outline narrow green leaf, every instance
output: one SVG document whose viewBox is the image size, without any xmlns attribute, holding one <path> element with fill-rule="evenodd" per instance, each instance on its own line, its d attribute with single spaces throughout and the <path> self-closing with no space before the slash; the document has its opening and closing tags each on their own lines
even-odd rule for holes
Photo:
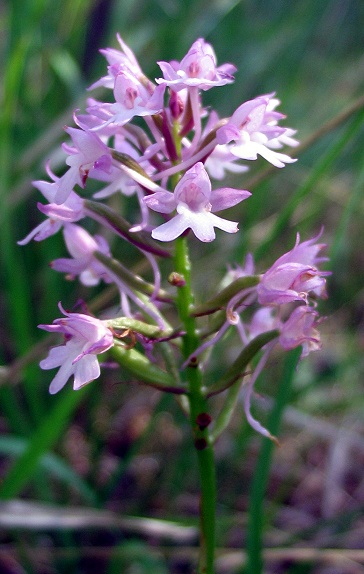
<svg viewBox="0 0 364 574">
<path fill-rule="evenodd" d="M 69 388 L 64 389 L 47 416 L 45 416 L 39 426 L 30 439 L 28 447 L 10 469 L 3 481 L 0 487 L 0 499 L 4 500 L 12 498 L 18 495 L 22 489 L 33 477 L 42 456 L 51 449 L 54 444 L 59 438 L 61 434 L 76 408 L 91 389 L 90 384 L 82 389 L 76 392 Z"/>
<path fill-rule="evenodd" d="M 262 438 L 262 443 L 250 490 L 249 511 L 249 518 L 247 532 L 248 537 L 247 542 L 247 565 L 244 574 L 262 574 L 263 570 L 263 559 L 262 555 L 263 545 L 264 505 L 264 498 L 269 477 L 269 473 L 271 465 L 274 443 L 270 440 L 266 438 Z M 285 407 L 290 397 L 294 375 L 299 358 L 302 351 L 301 346 L 287 354 L 280 383 L 276 397 L 274 407 L 269 418 L 268 425 L 269 430 L 274 436 L 278 435 L 281 422 Z"/>
<path fill-rule="evenodd" d="M 260 280 L 260 276 L 247 276 L 236 279 L 221 291 L 207 301 L 193 308 L 192 316 L 200 316 L 210 314 L 215 312 L 226 306 L 227 303 L 236 295 L 240 292 L 259 284 Z"/>
<path fill-rule="evenodd" d="M 186 389 L 181 387 L 177 387 L 174 378 L 168 373 L 149 361 L 147 357 L 135 349 L 129 349 L 121 345 L 115 345 L 110 351 L 113 358 L 123 367 L 133 375 L 137 377 L 140 381 L 159 389 L 178 394 L 182 394 L 186 392 Z"/>
<path fill-rule="evenodd" d="M 71 488 L 77 490 L 83 497 L 86 502 L 93 505 L 97 504 L 97 496 L 93 489 L 63 460 L 59 457 L 51 453 L 43 455 L 38 462 L 39 467 L 42 471 L 52 475 L 59 480 L 64 482 Z M 23 455 L 29 445 L 29 440 L 11 435 L 0 436 L 0 452 L 1 454 L 17 458 Z"/>
<path fill-rule="evenodd" d="M 207 388 L 207 396 L 212 396 L 225 390 L 235 383 L 239 377 L 241 377 L 249 363 L 262 347 L 271 341 L 279 335 L 279 330 L 272 330 L 261 334 L 256 337 L 246 345 L 239 355 L 219 380 L 213 385 Z"/>
</svg>

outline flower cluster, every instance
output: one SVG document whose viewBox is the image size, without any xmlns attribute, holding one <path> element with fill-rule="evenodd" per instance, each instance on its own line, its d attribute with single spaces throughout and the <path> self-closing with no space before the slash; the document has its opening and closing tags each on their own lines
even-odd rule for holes
<svg viewBox="0 0 364 574">
<path fill-rule="evenodd" d="M 320 235 L 302 243 L 298 234 L 295 247 L 283 255 L 262 275 L 254 275 L 254 263 L 252 255 L 248 255 L 245 266 L 229 271 L 227 279 L 229 284 L 221 293 L 195 310 L 196 315 L 210 314 L 218 308 L 226 308 L 226 319 L 212 340 L 202 344 L 193 354 L 194 358 L 220 339 L 231 324 L 237 327 L 242 343 L 246 346 L 260 336 L 272 334 L 272 340 L 263 346 L 265 350 L 245 389 L 244 402 L 246 416 L 250 423 L 257 431 L 270 438 L 275 438 L 250 414 L 250 405 L 254 384 L 275 344 L 279 343 L 284 350 L 288 351 L 300 346 L 302 347 L 301 358 L 305 357 L 311 352 L 321 349 L 320 335 L 316 327 L 320 321 L 316 307 L 318 298 L 326 298 L 326 278 L 332 272 L 319 270 L 319 264 L 328 259 L 318 254 L 327 246 L 318 242 Z M 259 307 L 251 314 L 255 304 Z"/>
<path fill-rule="evenodd" d="M 24 245 L 32 239 L 41 241 L 62 229 L 69 257 L 55 260 L 51 265 L 54 270 L 66 273 L 69 279 L 78 278 L 84 285 L 92 286 L 102 282 L 117 284 L 120 297 L 118 314 L 107 322 L 86 315 L 62 311 L 66 317 L 40 327 L 48 331 L 62 333 L 66 344 L 51 350 L 41 364 L 42 369 L 61 368 L 51 383 L 50 392 L 57 392 L 73 374 L 75 389 L 98 377 L 100 372 L 96 355 L 120 345 L 112 328 L 127 324 L 137 348 L 118 356 L 118 360 L 141 379 L 149 383 L 152 377 L 147 369 L 156 368 L 155 349 L 160 341 L 168 341 L 186 336 L 179 317 L 174 328 L 166 318 L 163 307 L 173 305 L 178 313 L 181 306 L 176 305 L 174 293 L 161 287 L 162 280 L 157 258 L 173 256 L 168 243 L 193 235 L 203 243 L 215 240 L 215 228 L 230 233 L 238 232 L 238 223 L 216 214 L 249 198 L 250 191 L 217 186 L 209 179 L 222 180 L 227 172 L 242 173 L 248 169 L 246 163 L 261 157 L 280 169 L 296 160 L 280 151 L 284 146 L 295 146 L 294 130 L 278 125 L 285 116 L 276 110 L 280 103 L 273 93 L 261 95 L 240 105 L 229 118 L 220 119 L 215 111 L 203 107 L 201 95 L 203 91 L 233 83 L 236 69 L 232 64 L 217 65 L 214 49 L 202 39 L 196 40 L 181 61 L 159 62 L 161 76 L 152 81 L 144 73 L 131 49 L 118 37 L 120 49 L 108 48 L 101 51 L 108 63 L 106 75 L 92 85 L 92 89 L 102 87 L 112 92 L 113 102 L 104 102 L 89 97 L 85 113 L 74 112 L 75 126 L 64 129 L 69 139 L 63 146 L 67 168 L 60 177 L 47 168 L 51 181 L 37 181 L 33 183 L 49 204 L 38 203 L 38 208 L 47 218 L 18 243 Z M 302 345 L 304 356 L 321 345 L 316 327 L 318 314 L 312 301 L 325 295 L 325 272 L 319 270 L 321 245 L 316 238 L 300 243 L 299 236 L 293 249 L 278 259 L 270 269 L 260 276 L 255 275 L 252 256 L 248 258 L 245 267 L 228 272 L 232 284 L 214 297 L 213 303 L 205 302 L 200 310 L 196 307 L 191 316 L 203 315 L 226 307 L 226 321 L 194 349 L 194 358 L 220 339 L 229 327 L 237 328 L 244 347 L 263 333 L 274 332 L 274 339 L 286 350 Z M 132 244 L 149 262 L 155 280 L 149 282 L 134 274 L 112 255 L 112 248 L 101 234 L 93 236 L 78 223 L 87 217 L 107 228 L 108 233 Z M 138 208 L 137 220 L 129 222 L 103 200 L 116 193 L 122 194 L 127 202 L 132 197 Z M 242 319 L 242 312 L 257 303 L 260 307 L 248 321 Z M 192 358 L 175 359 L 177 373 Z M 169 281 L 178 288 L 185 286 L 185 276 Z M 89 180 L 93 180 L 93 198 L 88 192 Z M 169 370 L 161 363 L 160 374 Z M 252 420 L 248 406 L 246 415 Z"/>
</svg>

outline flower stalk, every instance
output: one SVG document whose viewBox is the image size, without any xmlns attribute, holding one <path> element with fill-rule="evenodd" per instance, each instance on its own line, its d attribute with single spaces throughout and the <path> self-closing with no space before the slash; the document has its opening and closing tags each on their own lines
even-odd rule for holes
<svg viewBox="0 0 364 574">
<path fill-rule="evenodd" d="M 207 400 L 203 389 L 202 374 L 197 361 L 188 363 L 184 371 L 188 385 L 188 398 L 190 409 L 190 422 L 195 449 L 197 455 L 201 489 L 200 502 L 200 553 L 198 569 L 198 574 L 213 574 L 214 570 L 215 536 L 215 529 L 216 483 L 213 445 L 209 435 L 209 424 L 211 420 L 209 413 Z M 185 361 L 192 355 L 198 346 L 200 341 L 197 333 L 195 317 L 191 314 L 194 299 L 191 286 L 191 265 L 189 257 L 187 239 L 183 237 L 176 240 L 175 269 L 184 278 L 185 284 L 178 288 L 177 295 L 177 307 L 185 330 L 185 334 L 182 339 L 183 347 L 183 354 Z"/>
</svg>

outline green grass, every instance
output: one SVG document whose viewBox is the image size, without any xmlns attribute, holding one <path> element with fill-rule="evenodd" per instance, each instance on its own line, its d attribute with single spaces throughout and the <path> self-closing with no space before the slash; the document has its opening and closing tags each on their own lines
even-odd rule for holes
<svg viewBox="0 0 364 574">
<path fill-rule="evenodd" d="M 0 62 L 2 82 L 0 122 L 0 286 L 1 345 L 0 398 L 2 500 L 24 498 L 54 507 L 80 505 L 107 508 L 120 514 L 176 520 L 181 527 L 196 525 L 198 481 L 189 447 L 188 428 L 174 401 L 162 401 L 156 391 L 121 384 L 118 374 L 108 370 L 81 395 L 65 391 L 55 397 L 48 396 L 49 373 L 39 370 L 38 361 L 46 355 L 45 334 L 36 327 L 56 318 L 58 300 L 70 308 L 80 299 L 95 300 L 100 290 L 87 291 L 48 268 L 49 261 L 64 254 L 61 236 L 20 248 L 16 243 L 43 219 L 35 204 L 40 198 L 30 181 L 45 177 L 44 164 L 49 158 L 55 170 L 60 170 L 56 153 L 63 138 L 63 125 L 72 125 L 72 110 L 85 107 L 86 87 L 104 73 L 104 58 L 97 53 L 99 47 L 116 46 L 116 31 L 134 50 L 148 75 L 157 76 L 156 60 L 181 59 L 195 38 L 204 36 L 215 48 L 219 62 L 231 61 L 239 67 L 234 85 L 205 94 L 208 104 L 216 107 L 222 117 L 231 114 L 241 102 L 260 94 L 276 91 L 289 125 L 298 129 L 298 138 L 308 144 L 298 151 L 298 163 L 265 173 L 264 160 L 255 161 L 249 173 L 231 180 L 232 185 L 252 190 L 253 196 L 238 209 L 241 232 L 235 237 L 219 237 L 212 246 L 195 247 L 196 268 L 204 265 L 213 284 L 221 279 L 227 261 L 241 263 L 249 250 L 255 251 L 259 269 L 292 246 L 298 230 L 304 240 L 324 229 L 323 239 L 329 246 L 330 262 L 329 297 L 320 308 L 326 318 L 321 327 L 324 350 L 301 363 L 296 371 L 288 404 L 279 401 L 282 358 L 278 358 L 257 385 L 264 398 L 256 402 L 260 420 L 279 409 L 281 449 L 263 454 L 267 448 L 247 426 L 239 409 L 217 447 L 218 501 L 218 543 L 227 560 L 232 549 L 248 551 L 248 568 L 265 560 L 265 572 L 281 572 L 281 564 L 269 558 L 269 547 L 290 549 L 302 541 L 307 547 L 354 548 L 364 502 L 360 485 L 363 439 L 361 382 L 364 366 L 362 355 L 363 311 L 363 149 L 364 139 L 362 30 L 364 18 L 364 5 L 356 0 L 307 0 L 303 3 L 272 0 L 155 0 L 100 2 L 85 0 L 59 2 L 19 0 L 7 3 L 0 11 Z M 57 530 L 49 532 L 54 544 L 53 564 L 59 572 L 111 572 L 128 571 L 179 572 L 195 553 L 188 545 L 185 554 L 157 534 L 150 548 L 148 533 L 119 532 L 103 527 L 98 536 L 87 528 L 78 532 Z M 7 544 L 10 552 L 30 572 L 38 573 L 32 548 L 42 553 L 42 528 L 34 526 L 22 542 L 21 529 L 8 529 L 0 534 L 0 544 Z M 320 555 L 305 561 L 303 557 L 290 561 L 286 572 L 320 572 L 324 564 Z M 222 560 L 218 573 L 241 572 L 243 558 L 232 566 Z M 198 298 L 204 298 L 205 277 L 193 276 Z M 338 490 L 342 504 L 337 507 L 329 494 L 333 484 Z M 336 466 L 336 440 L 347 466 Z M 104 549 L 91 563 L 88 554 L 92 547 Z M 97 12 L 101 5 L 105 16 L 102 24 Z"/>
</svg>

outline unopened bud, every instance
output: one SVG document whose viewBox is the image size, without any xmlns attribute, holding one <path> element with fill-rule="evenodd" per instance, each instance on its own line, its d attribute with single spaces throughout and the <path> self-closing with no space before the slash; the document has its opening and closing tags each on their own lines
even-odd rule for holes
<svg viewBox="0 0 364 574">
<path fill-rule="evenodd" d="M 172 272 L 169 276 L 168 278 L 168 282 L 172 285 L 176 287 L 182 287 L 186 285 L 186 282 L 184 276 L 176 272 Z"/>
<path fill-rule="evenodd" d="M 182 101 L 177 92 L 171 91 L 171 93 L 169 101 L 169 106 L 173 119 L 177 120 L 181 115 L 183 113 L 184 107 L 183 101 Z"/>
<path fill-rule="evenodd" d="M 204 413 L 199 413 L 199 414 L 196 418 L 196 422 L 200 430 L 202 431 L 207 428 L 210 424 L 212 420 L 211 416 L 207 413 L 202 412 Z"/>
<path fill-rule="evenodd" d="M 195 448 L 200 451 L 205 449 L 208 445 L 207 440 L 203 438 L 198 438 L 200 439 L 196 439 L 194 443 L 195 444 Z"/>
</svg>

